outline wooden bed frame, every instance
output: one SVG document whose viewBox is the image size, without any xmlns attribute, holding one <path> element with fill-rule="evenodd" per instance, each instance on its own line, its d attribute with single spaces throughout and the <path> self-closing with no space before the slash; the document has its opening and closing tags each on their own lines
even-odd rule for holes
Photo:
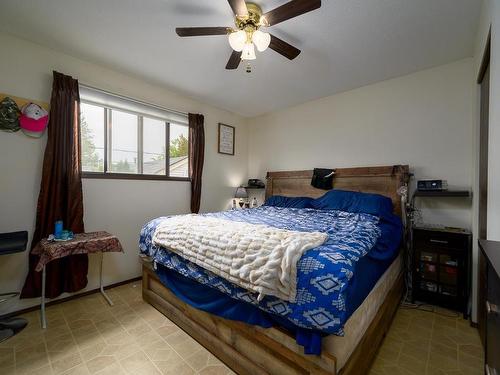
<svg viewBox="0 0 500 375">
<path fill-rule="evenodd" d="M 338 371 L 335 356 L 325 352 L 318 356 L 303 354 L 303 348 L 295 343 L 295 338 L 286 331 L 277 327 L 266 329 L 218 317 L 194 308 L 178 299 L 172 292 L 161 283 L 149 263 L 143 261 L 143 299 L 160 311 L 236 372 L 240 374 L 334 374 L 349 375 L 366 374 L 387 331 L 401 299 L 404 284 L 402 274 L 398 276 L 397 280 L 365 333 L 342 369 Z M 399 188 L 407 185 L 409 173 L 408 166 L 386 166 L 380 167 L 346 168 L 336 170 L 334 188 L 382 194 L 391 198 L 397 214 L 402 215 L 401 197 L 398 193 Z M 310 186 L 312 171 L 293 171 L 291 172 L 269 172 L 267 178 L 266 197 L 274 195 L 318 197 L 326 192 Z"/>
</svg>

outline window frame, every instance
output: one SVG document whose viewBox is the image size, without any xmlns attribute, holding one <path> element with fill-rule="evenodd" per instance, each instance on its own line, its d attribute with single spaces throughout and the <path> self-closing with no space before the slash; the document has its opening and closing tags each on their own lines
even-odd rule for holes
<svg viewBox="0 0 500 375">
<path fill-rule="evenodd" d="M 187 182 L 191 182 L 191 178 L 188 167 L 188 177 L 174 177 L 170 176 L 170 127 L 172 124 L 177 125 L 184 125 L 179 123 L 170 121 L 160 117 L 135 111 L 125 109 L 102 104 L 88 99 L 80 99 L 80 103 L 96 106 L 104 109 L 104 147 L 103 172 L 81 171 L 81 177 L 87 179 L 111 179 L 134 180 L 178 181 Z M 137 173 L 130 173 L 108 172 L 108 162 L 111 158 L 112 147 L 109 147 L 108 141 L 111 137 L 113 128 L 112 115 L 113 110 L 131 114 L 137 116 Z M 165 160 L 165 175 L 143 174 L 143 152 L 144 146 L 143 141 L 144 135 L 143 131 L 144 127 L 144 117 L 151 119 L 163 121 L 165 125 L 165 147 L 166 151 Z M 188 130 L 188 166 L 190 161 L 189 127 L 187 124 Z"/>
</svg>

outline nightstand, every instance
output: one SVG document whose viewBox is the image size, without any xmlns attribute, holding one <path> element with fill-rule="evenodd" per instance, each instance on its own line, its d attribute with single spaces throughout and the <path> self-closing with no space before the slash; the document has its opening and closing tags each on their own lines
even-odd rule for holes
<svg viewBox="0 0 500 375">
<path fill-rule="evenodd" d="M 442 227 L 414 227 L 412 240 L 413 256 L 412 299 L 461 311 L 466 319 L 469 314 L 469 304 L 471 284 L 471 235 L 470 231 L 458 228 Z"/>
</svg>

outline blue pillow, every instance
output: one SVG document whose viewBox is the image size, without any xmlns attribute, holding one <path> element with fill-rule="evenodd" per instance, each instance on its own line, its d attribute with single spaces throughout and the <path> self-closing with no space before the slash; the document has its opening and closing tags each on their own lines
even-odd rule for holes
<svg viewBox="0 0 500 375">
<path fill-rule="evenodd" d="M 265 201 L 264 206 L 284 207 L 287 208 L 312 208 L 312 204 L 314 200 L 313 198 L 305 197 L 288 197 L 275 195 L 270 197 Z"/>
<path fill-rule="evenodd" d="M 374 194 L 350 191 L 338 190 L 331 190 L 322 196 L 312 201 L 312 207 L 316 209 L 329 210 L 339 210 L 354 213 L 365 213 L 374 215 L 380 217 L 390 216 L 393 211 L 392 199 L 378 194 Z"/>
</svg>

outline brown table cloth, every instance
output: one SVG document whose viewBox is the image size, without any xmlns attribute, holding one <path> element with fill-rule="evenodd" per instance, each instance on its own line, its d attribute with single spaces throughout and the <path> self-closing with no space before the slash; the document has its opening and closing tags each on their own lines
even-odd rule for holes
<svg viewBox="0 0 500 375">
<path fill-rule="evenodd" d="M 69 255 L 80 254 L 87 254 L 101 252 L 123 252 L 123 249 L 117 237 L 105 231 L 100 231 L 98 232 L 92 232 L 75 234 L 73 239 L 66 241 L 48 241 L 48 239 L 42 239 L 33 250 L 32 253 L 40 256 L 40 259 L 35 269 L 39 273 L 46 264 L 55 259 L 64 257 Z"/>
</svg>

